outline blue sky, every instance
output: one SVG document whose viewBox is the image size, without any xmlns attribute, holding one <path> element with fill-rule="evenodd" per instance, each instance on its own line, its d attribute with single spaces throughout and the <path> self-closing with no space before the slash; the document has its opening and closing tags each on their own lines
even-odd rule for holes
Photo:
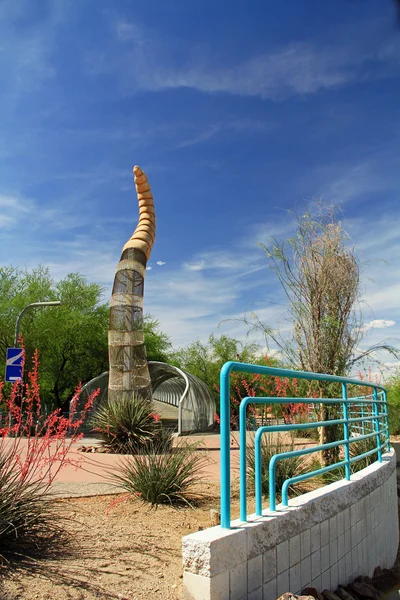
<svg viewBox="0 0 400 600">
<path fill-rule="evenodd" d="M 0 263 L 22 266 L 49 265 L 55 279 L 75 270 L 104 285 L 107 299 L 122 247 L 136 226 L 137 212 L 131 168 L 138 163 L 147 173 L 153 188 L 157 217 L 157 237 L 146 278 L 145 309 L 159 320 L 176 347 L 218 331 L 244 337 L 245 329 L 235 321 L 217 328 L 222 319 L 236 318 L 252 310 L 272 326 L 283 322 L 284 298 L 258 244 L 272 235 L 285 238 L 293 232 L 287 210 L 315 197 L 342 203 L 343 222 L 363 263 L 364 315 L 368 330 L 363 346 L 388 338 L 400 338 L 400 231 L 399 227 L 400 139 L 400 34 L 392 1 L 376 0 L 293 0 L 205 1 L 198 3 L 185 1 L 83 0 L 3 0 L 0 4 Z"/>
</svg>

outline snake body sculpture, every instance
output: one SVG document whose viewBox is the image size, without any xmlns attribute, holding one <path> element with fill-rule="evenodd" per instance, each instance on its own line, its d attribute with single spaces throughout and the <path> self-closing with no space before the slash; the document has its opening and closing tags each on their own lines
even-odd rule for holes
<svg viewBox="0 0 400 600">
<path fill-rule="evenodd" d="M 109 399 L 138 396 L 146 398 L 150 400 L 152 395 L 151 383 L 144 341 L 143 320 L 143 306 L 144 278 L 147 264 L 155 238 L 155 213 L 152 192 L 145 173 L 136 165 L 133 170 L 139 206 L 139 221 L 134 233 L 124 246 L 120 260 L 116 271 L 112 293 L 110 313 L 110 322 L 108 339 L 109 351 Z"/>
</svg>

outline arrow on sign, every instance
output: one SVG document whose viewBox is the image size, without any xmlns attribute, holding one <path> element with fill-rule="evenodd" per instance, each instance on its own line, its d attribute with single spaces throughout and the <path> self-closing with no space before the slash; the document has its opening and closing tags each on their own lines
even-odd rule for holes
<svg viewBox="0 0 400 600">
<path fill-rule="evenodd" d="M 11 365 L 15 366 L 19 366 L 21 365 L 22 357 L 22 350 L 17 354 L 15 355 L 8 358 L 7 357 L 6 364 L 7 366 L 11 366 Z"/>
</svg>

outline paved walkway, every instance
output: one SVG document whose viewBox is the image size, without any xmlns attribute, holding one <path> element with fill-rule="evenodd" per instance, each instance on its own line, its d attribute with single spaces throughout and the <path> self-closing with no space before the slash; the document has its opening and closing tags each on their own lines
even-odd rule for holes
<svg viewBox="0 0 400 600">
<path fill-rule="evenodd" d="M 112 478 L 118 464 L 125 459 L 124 455 L 120 455 L 101 453 L 82 453 L 77 450 L 82 446 L 94 446 L 99 444 L 99 440 L 92 437 L 87 437 L 72 445 L 67 457 L 70 462 L 64 465 L 56 477 L 52 486 L 52 491 L 59 496 L 78 496 L 101 495 L 120 492 L 121 488 L 116 488 Z M 197 452 L 204 454 L 205 466 L 201 469 L 200 474 L 205 481 L 219 482 L 220 476 L 220 434 L 212 432 L 175 438 L 174 444 L 187 443 L 195 443 L 198 447 Z M 239 453 L 238 432 L 232 432 L 230 449 L 231 459 L 231 479 L 237 479 L 239 472 Z M 297 442 L 302 445 L 309 445 L 303 439 Z M 10 444 L 14 443 L 12 438 L 3 441 Z M 26 441 L 22 439 L 22 452 Z M 249 434 L 250 440 L 253 434 Z"/>
<path fill-rule="evenodd" d="M 76 496 L 99 495 L 119 492 L 122 490 L 111 483 L 111 474 L 115 472 L 116 466 L 125 459 L 123 455 L 96 453 L 86 453 L 78 452 L 79 446 L 95 446 L 100 442 L 94 438 L 84 438 L 72 446 L 69 455 L 72 464 L 66 464 L 58 474 L 53 485 L 53 492 L 60 496 Z M 188 442 L 199 444 L 199 452 L 204 452 L 208 463 L 200 472 L 206 481 L 219 481 L 220 434 L 206 434 L 187 436 L 180 438 L 175 438 L 175 444 Z M 232 473 L 238 472 L 238 449 L 237 436 L 233 434 L 231 446 Z M 78 463 L 79 467 L 74 466 Z"/>
<path fill-rule="evenodd" d="M 115 472 L 116 466 L 125 459 L 123 455 L 95 453 L 82 453 L 77 451 L 80 446 L 91 446 L 96 445 L 100 442 L 94 438 L 84 438 L 78 443 L 73 445 L 70 452 L 70 457 L 73 464 L 80 463 L 78 468 L 72 465 L 66 465 L 59 473 L 53 485 L 54 493 L 61 496 L 75 496 L 100 495 L 119 492 L 122 490 L 111 483 L 111 474 Z M 207 462 L 200 474 L 205 481 L 220 482 L 220 434 L 211 432 L 175 438 L 174 444 L 185 443 L 194 443 L 199 446 L 198 451 L 204 453 Z M 231 461 L 231 476 L 233 480 L 239 476 L 239 432 L 231 432 L 231 443 L 230 447 Z M 296 440 L 298 446 L 311 445 L 303 440 Z M 254 435 L 249 433 L 249 439 Z"/>
</svg>

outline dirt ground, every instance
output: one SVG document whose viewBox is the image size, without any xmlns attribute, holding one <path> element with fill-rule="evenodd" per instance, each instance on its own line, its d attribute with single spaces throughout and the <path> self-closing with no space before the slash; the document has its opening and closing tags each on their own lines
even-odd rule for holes
<svg viewBox="0 0 400 600">
<path fill-rule="evenodd" d="M 110 495 L 59 499 L 61 511 L 65 510 L 71 519 L 66 526 L 72 533 L 75 547 L 74 555 L 57 561 L 39 564 L 36 573 L 5 573 L 0 581 L 0 600 L 64 600 L 119 599 L 134 600 L 143 598 L 150 599 L 180 600 L 182 596 L 182 558 L 181 549 L 183 536 L 214 525 L 211 519 L 210 509 L 219 509 L 220 498 L 219 491 L 219 450 L 219 436 L 205 437 L 205 445 L 209 450 L 206 467 L 202 475 L 204 479 L 199 487 L 200 501 L 194 508 L 187 507 L 178 509 L 161 505 L 157 510 L 151 509 L 137 499 L 130 499 L 122 495 Z M 62 495 L 64 488 L 74 495 L 74 489 L 88 489 L 92 486 L 102 486 L 106 491 L 100 493 L 108 494 L 110 486 L 104 485 L 104 470 L 113 469 L 116 456 L 97 455 L 83 455 L 85 461 L 80 468 L 65 468 L 53 493 Z M 231 496 L 232 500 L 231 511 L 232 518 L 239 517 L 238 450 L 237 440 L 233 437 L 231 443 Z M 248 499 L 248 513 L 254 512 L 254 501 Z"/>
<path fill-rule="evenodd" d="M 114 598 L 134 600 L 143 598 L 173 600 L 182 599 L 182 565 L 181 550 L 182 536 L 212 525 L 210 509 L 219 507 L 219 489 L 217 484 L 205 484 L 201 486 L 202 497 L 200 505 L 195 508 L 175 509 L 164 505 L 153 511 L 138 500 L 123 500 L 123 496 L 109 496 L 60 500 L 62 508 L 66 508 L 72 519 L 68 526 L 74 537 L 77 556 L 43 566 L 43 572 L 31 575 L 22 574 L 15 578 L 5 577 L 0 595 L 1 600 L 29 599 L 48 600 L 70 600 L 109 599 Z M 233 510 L 233 517 L 238 516 L 238 510 L 236 505 Z"/>
<path fill-rule="evenodd" d="M 60 509 L 71 517 L 66 526 L 74 539 L 74 554 L 52 563 L 41 561 L 34 573 L 0 573 L 0 600 L 70 600 L 117 599 L 124 600 L 149 599 L 182 600 L 182 565 L 181 548 L 183 536 L 214 525 L 209 509 L 219 509 L 219 485 L 216 480 L 210 481 L 209 476 L 219 472 L 219 452 L 210 452 L 209 466 L 199 487 L 200 501 L 194 508 L 187 507 L 179 509 L 161 505 L 156 511 L 137 499 L 131 499 L 123 495 L 111 495 L 57 499 Z M 92 464 L 89 469 L 71 469 L 58 485 L 70 488 L 101 485 L 101 476 L 95 473 Z M 232 504 L 231 508 L 232 518 L 239 517 L 238 452 L 236 445 L 231 446 L 232 485 L 231 490 Z M 254 501 L 248 500 L 248 513 L 254 512 Z M 96 460 L 109 460 L 109 455 L 96 456 Z M 298 440 L 299 445 L 310 445 L 304 440 Z M 80 481 L 82 473 L 86 473 L 84 484 Z"/>
</svg>

